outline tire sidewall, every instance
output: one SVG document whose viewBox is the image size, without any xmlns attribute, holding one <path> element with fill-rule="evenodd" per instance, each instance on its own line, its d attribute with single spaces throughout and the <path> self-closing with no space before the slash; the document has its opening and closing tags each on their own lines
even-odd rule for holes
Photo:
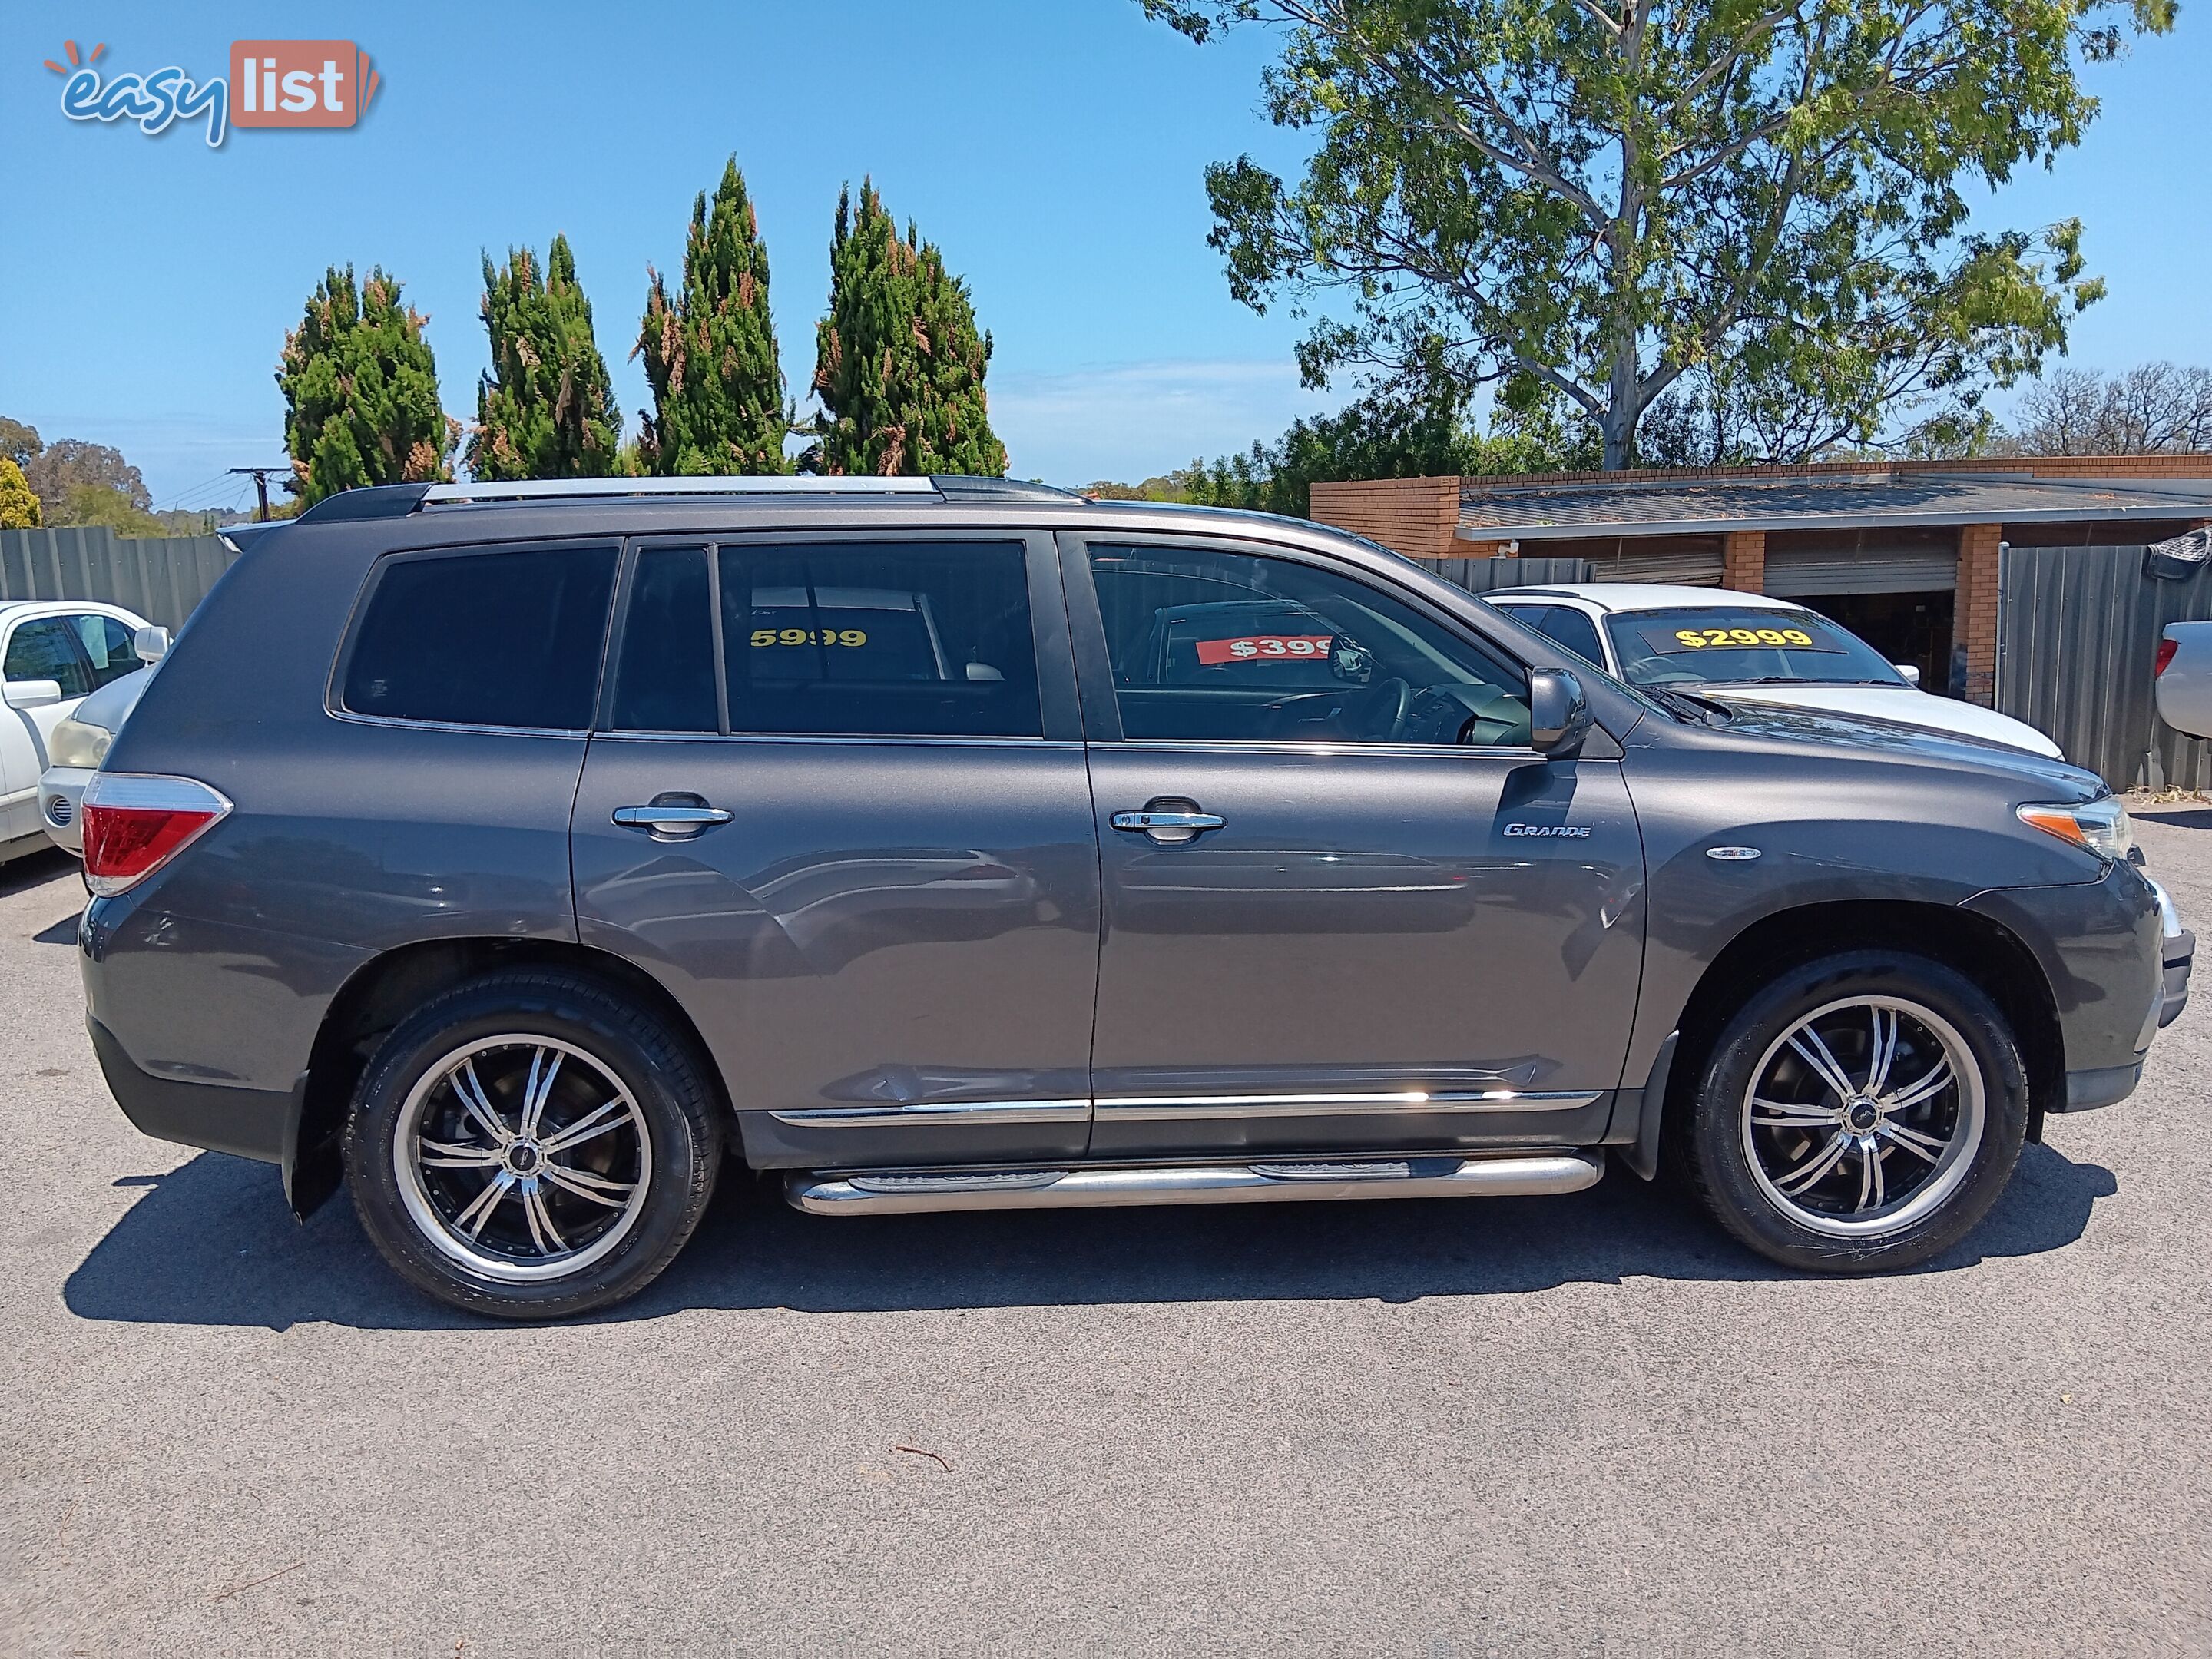
<svg viewBox="0 0 2212 1659">
<path fill-rule="evenodd" d="M 482 981 L 441 996 L 393 1029 L 372 1059 L 356 1095 L 345 1137 L 345 1163 L 357 1212 L 373 1241 L 397 1269 L 418 1288 L 457 1308 L 495 1316 L 535 1318 L 582 1312 L 631 1296 L 657 1275 L 688 1239 L 711 1194 L 720 1142 L 717 1120 L 690 1059 L 658 1024 L 610 994 L 538 977 Z M 553 1037 L 581 1049 L 618 1079 L 646 1118 L 651 1138 L 649 1186 L 645 1203 L 631 1229 L 609 1253 L 572 1277 L 532 1284 L 495 1280 L 474 1273 L 427 1238 L 407 1209 L 394 1166 L 393 1143 L 408 1097 L 435 1061 L 470 1042 L 515 1032 Z"/>
<path fill-rule="evenodd" d="M 2030 1093 L 2017 1044 L 1994 1001 L 1956 970 L 1910 952 L 1863 951 L 1831 957 L 1784 972 L 1747 1001 L 1717 1037 L 1700 1082 L 1686 1147 L 1694 1182 L 1719 1221 L 1743 1243 L 1784 1265 L 1829 1271 L 1869 1271 L 1911 1266 L 1948 1249 L 1982 1219 L 2008 1183 L 2025 1140 Z M 1776 1206 L 1753 1178 L 1743 1142 L 1741 1112 L 1753 1073 L 1772 1044 L 1801 1017 L 1826 1004 L 1856 996 L 1893 996 L 1923 1005 L 1956 1028 L 1981 1070 L 1984 1099 L 1984 1132 L 1963 1178 L 1940 1206 L 1902 1229 L 1873 1237 L 1844 1237 L 1821 1233 L 1797 1223 Z"/>
</svg>

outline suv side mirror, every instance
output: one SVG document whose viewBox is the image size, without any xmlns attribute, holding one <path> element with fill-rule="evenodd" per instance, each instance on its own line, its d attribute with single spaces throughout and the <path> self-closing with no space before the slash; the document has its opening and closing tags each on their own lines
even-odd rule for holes
<svg viewBox="0 0 2212 1659">
<path fill-rule="evenodd" d="M 1549 758 L 1570 758 L 1579 750 L 1593 720 L 1582 686 L 1575 674 L 1563 671 L 1534 670 L 1528 676 L 1528 693 L 1532 746 Z"/>
<path fill-rule="evenodd" d="M 134 654 L 141 660 L 149 665 L 158 662 L 164 657 L 170 643 L 169 631 L 161 626 L 147 626 L 136 630 L 133 640 Z"/>
<path fill-rule="evenodd" d="M 51 706 L 64 700 L 63 688 L 57 679 L 26 679 L 11 681 L 6 683 L 4 698 L 7 706 L 18 709 L 29 709 Z"/>
<path fill-rule="evenodd" d="M 1917 688 L 1920 686 L 1922 678 L 1921 671 L 1915 664 L 1895 663 L 1893 666 L 1908 684 Z"/>
</svg>

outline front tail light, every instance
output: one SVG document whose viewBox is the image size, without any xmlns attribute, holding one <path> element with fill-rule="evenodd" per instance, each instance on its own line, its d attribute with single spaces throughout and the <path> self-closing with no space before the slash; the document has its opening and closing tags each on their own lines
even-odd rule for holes
<svg viewBox="0 0 2212 1659">
<path fill-rule="evenodd" d="M 2157 644 L 2154 664 L 2154 678 L 2162 675 L 2173 659 L 2178 651 L 2178 641 L 2172 639 L 2161 639 Z"/>
<path fill-rule="evenodd" d="M 212 787 L 188 778 L 159 775 L 98 773 L 88 781 L 83 799 L 82 820 L 85 877 L 95 896 L 121 894 L 159 868 L 232 811 L 232 803 Z"/>
</svg>

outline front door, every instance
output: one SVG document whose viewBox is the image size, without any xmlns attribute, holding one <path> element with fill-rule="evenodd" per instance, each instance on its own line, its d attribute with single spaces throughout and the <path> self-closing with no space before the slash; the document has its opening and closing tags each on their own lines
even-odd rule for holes
<svg viewBox="0 0 2212 1659">
<path fill-rule="evenodd" d="M 1327 562 L 1272 550 L 1199 541 L 1119 544 L 1069 540 L 1070 599 L 1093 732 L 1121 732 L 1088 749 L 1102 849 L 1105 923 L 1093 1057 L 1096 1157 L 1589 1144 L 1601 1135 L 1622 1065 L 1642 958 L 1641 845 L 1617 763 L 1546 760 L 1529 748 L 1524 673 L 1414 598 Z"/>
<path fill-rule="evenodd" d="M 574 817 L 574 876 L 581 939 L 636 963 L 675 995 L 701 1030 L 738 1110 L 747 1157 L 758 1166 L 847 1167 L 1078 1158 L 1091 1132 L 1087 1073 L 1099 929 L 1097 850 L 1056 562 L 1049 538 L 800 537 L 633 547 L 626 568 L 623 619 L 601 729 L 592 738 Z"/>
</svg>

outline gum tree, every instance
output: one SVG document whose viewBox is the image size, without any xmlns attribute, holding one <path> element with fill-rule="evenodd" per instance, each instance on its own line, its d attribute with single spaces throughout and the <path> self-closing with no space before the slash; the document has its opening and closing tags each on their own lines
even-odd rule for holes
<svg viewBox="0 0 2212 1659">
<path fill-rule="evenodd" d="M 302 324 L 288 335 L 276 377 L 286 399 L 285 442 L 295 471 L 289 487 L 304 507 L 348 487 L 447 479 L 461 428 L 440 406 L 434 353 L 422 334 L 427 318 L 401 303 L 401 283 L 378 266 L 357 286 L 353 267 L 331 267 L 307 301 Z"/>
<path fill-rule="evenodd" d="M 792 471 L 783 447 L 792 422 L 769 308 L 768 258 L 743 179 L 732 157 L 710 202 L 703 192 L 695 199 L 679 293 L 672 300 L 659 273 L 648 267 L 649 291 L 635 356 L 641 356 L 654 400 L 654 412 L 643 417 L 637 456 L 643 471 L 665 475 L 778 474 Z"/>
<path fill-rule="evenodd" d="M 1303 176 L 1290 183 L 1247 157 L 1209 167 L 1206 180 L 1232 293 L 1257 309 L 1281 296 L 1322 313 L 1299 349 L 1310 384 L 1342 369 L 1473 389 L 1496 381 L 1509 410 L 1554 403 L 1577 410 L 1598 429 L 1607 469 L 1631 464 L 1643 413 L 1693 370 L 1800 452 L 1863 441 L 1912 411 L 1964 423 L 1984 386 L 2010 383 L 2064 344 L 2071 316 L 2102 292 L 2083 272 L 2078 220 L 2031 233 L 1969 229 L 1970 192 L 2076 144 L 2098 106 L 2079 86 L 2078 67 L 2119 55 L 2126 33 L 2170 28 L 2173 0 L 1139 0 L 1147 12 L 1200 42 L 1240 22 L 1278 25 L 1282 46 L 1264 81 L 1269 118 L 1317 140 Z"/>
<path fill-rule="evenodd" d="M 823 410 L 808 464 L 823 474 L 919 475 L 935 472 L 1001 477 L 1006 469 L 1006 452 L 989 425 L 985 381 L 993 343 L 980 331 L 966 284 L 949 272 L 937 247 L 921 241 L 911 222 L 903 238 L 870 182 L 866 180 L 856 215 L 848 190 L 841 193 L 831 245 L 831 287 L 829 312 L 817 325 L 817 362 L 812 386 Z"/>
<path fill-rule="evenodd" d="M 620 416 L 604 359 L 594 341 L 591 305 L 577 282 L 574 256 L 563 235 L 554 236 L 542 276 L 532 249 L 511 249 L 506 264 L 495 268 L 487 255 L 483 263 L 485 290 L 480 309 L 490 339 L 491 368 L 479 379 L 477 422 L 468 442 L 467 462 L 472 477 L 486 480 L 604 477 L 618 470 Z"/>
</svg>

